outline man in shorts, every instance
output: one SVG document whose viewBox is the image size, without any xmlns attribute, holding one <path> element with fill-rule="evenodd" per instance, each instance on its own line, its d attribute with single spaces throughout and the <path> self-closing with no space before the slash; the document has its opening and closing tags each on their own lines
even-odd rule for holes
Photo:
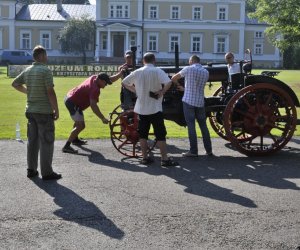
<svg viewBox="0 0 300 250">
<path fill-rule="evenodd" d="M 140 142 L 143 158 L 141 163 L 147 165 L 153 162 L 153 159 L 147 154 L 148 146 L 147 141 L 150 128 L 152 124 L 157 143 L 161 154 L 161 167 L 171 167 L 179 164 L 167 156 L 166 136 L 167 132 L 166 131 L 162 110 L 162 101 L 164 93 L 169 89 L 172 83 L 169 77 L 162 69 L 155 67 L 155 54 L 147 52 L 143 57 L 143 62 L 144 66 L 134 71 L 130 74 L 122 81 L 122 85 L 128 89 L 136 93 L 137 99 L 134 108 L 135 113 L 139 114 L 139 120 L 138 129 L 140 138 L 139 142 Z"/>
<path fill-rule="evenodd" d="M 62 150 L 65 153 L 71 153 L 75 154 L 79 152 L 72 147 L 71 148 L 71 143 L 75 145 L 83 145 L 87 143 L 87 141 L 78 138 L 79 133 L 83 131 L 85 127 L 85 124 L 83 111 L 89 107 L 90 107 L 97 117 L 99 117 L 104 124 L 108 124 L 109 120 L 103 115 L 99 108 L 97 104 L 99 100 L 100 93 L 100 89 L 104 89 L 107 85 L 119 79 L 123 75 L 122 70 L 120 72 L 112 76 L 108 76 L 107 74 L 103 73 L 96 75 L 91 76 L 78 86 L 74 88 L 69 91 L 65 100 L 65 105 L 69 111 L 70 115 L 74 122 L 73 129 L 70 134 L 68 140 Z"/>
</svg>

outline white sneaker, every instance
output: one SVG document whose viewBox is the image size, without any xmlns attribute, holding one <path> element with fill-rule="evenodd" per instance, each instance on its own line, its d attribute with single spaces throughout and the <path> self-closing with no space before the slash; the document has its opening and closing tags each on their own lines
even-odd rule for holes
<svg viewBox="0 0 300 250">
<path fill-rule="evenodd" d="M 194 154 L 189 151 L 181 154 L 183 155 L 181 156 L 186 157 L 198 157 L 198 154 Z"/>
</svg>

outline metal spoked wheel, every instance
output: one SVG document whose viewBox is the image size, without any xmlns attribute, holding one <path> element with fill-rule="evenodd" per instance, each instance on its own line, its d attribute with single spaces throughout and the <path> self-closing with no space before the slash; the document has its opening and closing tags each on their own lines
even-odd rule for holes
<svg viewBox="0 0 300 250">
<path fill-rule="evenodd" d="M 115 148 L 122 154 L 128 157 L 142 157 L 141 148 L 139 143 L 138 122 L 138 115 L 131 110 L 123 111 L 120 104 L 113 111 L 110 115 L 110 130 L 111 140 Z M 149 138 L 148 142 L 149 148 L 149 153 L 155 147 L 156 141 L 153 133 L 149 133 Z"/>
<path fill-rule="evenodd" d="M 209 121 L 212 128 L 220 137 L 226 140 L 228 140 L 228 138 L 227 138 L 223 123 L 223 111 L 213 111 L 209 117 Z M 221 95 L 223 91 L 223 87 L 221 86 L 214 92 L 213 96 L 216 97 Z"/>
<path fill-rule="evenodd" d="M 242 89 L 232 97 L 228 103 L 224 112 L 224 127 L 229 140 L 237 150 L 244 154 L 251 156 L 259 156 L 271 154 L 283 148 L 290 140 L 295 130 L 297 119 L 297 115 L 295 106 L 290 96 L 287 92 L 280 88 L 268 83 L 258 83 Z M 244 140 L 240 140 L 241 136 L 245 138 Z"/>
</svg>

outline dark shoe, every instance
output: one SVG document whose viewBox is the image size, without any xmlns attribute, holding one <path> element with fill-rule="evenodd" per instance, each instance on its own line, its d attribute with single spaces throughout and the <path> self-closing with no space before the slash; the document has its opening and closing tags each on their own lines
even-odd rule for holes
<svg viewBox="0 0 300 250">
<path fill-rule="evenodd" d="M 70 146 L 64 146 L 62 150 L 62 152 L 66 153 L 77 154 L 78 152 L 78 150 L 76 150 Z"/>
<path fill-rule="evenodd" d="M 181 154 L 183 155 L 181 156 L 186 157 L 198 157 L 198 154 L 194 154 L 189 151 Z"/>
<path fill-rule="evenodd" d="M 206 155 L 212 157 L 210 156 L 214 156 L 214 155 L 211 151 L 210 153 L 206 153 Z"/>
<path fill-rule="evenodd" d="M 161 166 L 164 167 L 169 167 L 178 166 L 179 164 L 180 163 L 176 162 L 169 158 L 168 160 L 162 160 L 161 162 Z"/>
<path fill-rule="evenodd" d="M 79 146 L 87 144 L 87 140 L 82 140 L 78 138 L 74 139 L 76 140 L 73 140 L 72 144 L 74 145 L 78 145 Z"/>
<path fill-rule="evenodd" d="M 60 174 L 58 174 L 54 172 L 52 174 L 45 176 L 42 177 L 43 180 L 57 180 L 62 178 L 62 175 Z"/>
<path fill-rule="evenodd" d="M 37 173 L 39 172 L 31 169 L 27 169 L 27 176 L 28 178 L 32 178 L 38 176 L 39 173 Z"/>
<path fill-rule="evenodd" d="M 155 160 L 150 157 L 146 157 L 148 158 L 143 158 L 140 162 L 141 164 L 146 165 L 150 164 L 154 162 L 154 161 Z"/>
</svg>

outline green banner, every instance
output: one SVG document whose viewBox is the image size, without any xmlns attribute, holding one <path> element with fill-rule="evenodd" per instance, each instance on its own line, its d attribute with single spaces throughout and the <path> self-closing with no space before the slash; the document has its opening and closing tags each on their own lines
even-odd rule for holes
<svg viewBox="0 0 300 250">
<path fill-rule="evenodd" d="M 48 65 L 48 68 L 52 71 L 53 75 L 53 76 L 57 76 L 59 77 L 64 76 L 64 77 L 68 76 L 75 77 L 86 77 L 103 72 L 107 73 L 109 75 L 115 74 L 118 70 L 118 66 L 116 65 Z M 26 68 L 31 65 L 8 65 L 7 74 L 10 77 L 15 77 L 19 74 Z"/>
</svg>

